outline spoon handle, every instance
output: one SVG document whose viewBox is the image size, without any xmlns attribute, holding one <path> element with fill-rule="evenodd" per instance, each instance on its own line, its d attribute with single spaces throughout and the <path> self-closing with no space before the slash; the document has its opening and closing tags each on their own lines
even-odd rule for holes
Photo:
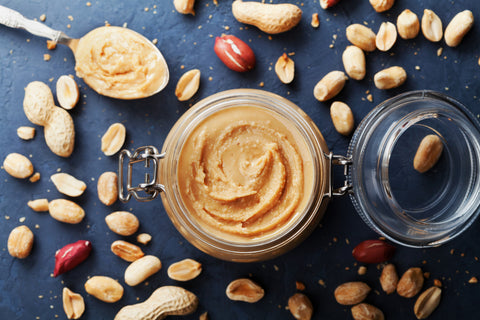
<svg viewBox="0 0 480 320">
<path fill-rule="evenodd" d="M 26 18 L 18 12 L 9 8 L 0 5 L 0 24 L 13 28 L 23 29 L 34 35 L 42 37 L 47 38 L 56 42 L 62 42 L 69 37 L 62 32 L 52 29 L 46 25 L 36 21 L 32 20 Z"/>
</svg>

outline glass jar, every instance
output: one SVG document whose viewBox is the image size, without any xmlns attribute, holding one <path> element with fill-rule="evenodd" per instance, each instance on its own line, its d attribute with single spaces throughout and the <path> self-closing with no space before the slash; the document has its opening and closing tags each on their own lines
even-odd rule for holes
<svg viewBox="0 0 480 320">
<path fill-rule="evenodd" d="M 322 217 L 330 198 L 349 193 L 354 206 L 364 221 L 378 233 L 399 244 L 416 247 L 425 247 L 438 245 L 458 235 L 470 225 L 478 214 L 480 201 L 480 180 L 477 173 L 480 163 L 480 125 L 465 107 L 447 96 L 429 91 L 418 91 L 406 93 L 386 101 L 371 111 L 359 125 L 352 138 L 347 157 L 331 155 L 323 136 L 310 118 L 296 105 L 284 98 L 266 91 L 251 89 L 237 89 L 217 93 L 200 101 L 186 112 L 171 129 L 160 152 L 154 147 L 141 147 L 133 154 L 124 149 L 120 155 L 119 176 L 120 199 L 127 202 L 132 196 L 141 201 L 148 201 L 160 194 L 167 213 L 178 231 L 191 243 L 199 249 L 215 257 L 229 261 L 248 262 L 270 259 L 282 254 L 296 246 L 312 232 Z M 266 234 L 249 238 L 234 238 L 225 236 L 196 218 L 191 206 L 187 205 L 184 187 L 179 182 L 179 175 L 185 174 L 185 168 L 179 169 L 179 159 L 184 148 L 193 143 L 188 139 L 193 132 L 212 117 L 230 108 L 234 109 L 243 107 L 260 110 L 276 121 L 286 126 L 293 134 L 293 138 L 300 147 L 305 163 L 311 168 L 309 185 L 305 189 L 304 202 L 285 224 Z M 421 174 L 413 170 L 413 157 L 420 141 L 425 135 L 433 133 L 441 137 L 445 149 L 438 163 L 428 172 Z M 152 162 L 151 175 L 146 175 L 145 182 L 138 185 L 133 184 L 133 164 L 143 162 L 148 168 Z M 345 180 L 342 187 L 334 189 L 332 179 L 332 165 L 344 166 Z M 123 170 L 128 157 L 128 173 L 125 180 Z M 126 179 L 126 191 L 123 185 Z"/>
</svg>

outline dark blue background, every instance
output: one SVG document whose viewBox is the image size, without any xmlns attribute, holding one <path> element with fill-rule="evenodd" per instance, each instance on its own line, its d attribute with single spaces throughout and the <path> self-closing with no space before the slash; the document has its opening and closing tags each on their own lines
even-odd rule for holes
<svg viewBox="0 0 480 320">
<path fill-rule="evenodd" d="M 165 213 L 160 199 L 149 203 L 118 203 L 109 208 L 99 202 L 96 193 L 97 179 L 102 172 L 116 169 L 117 157 L 105 157 L 100 149 L 100 138 L 111 123 L 123 122 L 127 129 L 126 147 L 130 149 L 151 144 L 160 147 L 173 123 L 195 102 L 214 93 L 231 88 L 261 88 L 276 93 L 293 101 L 306 111 L 320 128 L 331 150 L 337 154 L 345 154 L 349 140 L 335 132 L 329 116 L 329 103 L 315 101 L 312 92 L 314 86 L 329 70 L 343 70 L 341 55 L 348 43 L 344 29 L 351 23 L 366 23 L 376 32 L 383 21 L 395 21 L 400 12 L 408 7 L 421 18 L 424 7 L 433 9 L 446 25 L 457 12 L 470 8 L 478 22 L 480 18 L 480 2 L 473 0 L 440 1 L 434 0 L 399 0 L 388 13 L 377 14 L 367 1 L 345 0 L 331 10 L 323 11 L 317 1 L 286 1 L 301 5 L 304 15 L 299 26 L 284 34 L 271 36 L 237 22 L 231 14 L 231 1 L 220 0 L 216 7 L 211 0 L 197 0 L 195 16 L 185 16 L 176 12 L 171 1 L 140 0 L 136 1 L 94 0 L 89 8 L 84 1 L 1 1 L 1 4 L 20 11 L 27 17 L 34 18 L 46 13 L 46 24 L 77 38 L 108 21 L 112 25 L 127 26 L 151 39 L 156 38 L 170 69 L 170 82 L 164 91 L 150 98 L 133 101 L 115 100 L 98 95 L 79 79 L 81 98 L 77 107 L 70 112 L 74 120 L 76 132 L 75 150 L 69 159 L 58 158 L 45 145 L 42 128 L 38 127 L 34 141 L 21 141 L 16 134 L 16 127 L 30 124 L 22 110 L 24 88 L 31 80 L 45 81 L 53 89 L 59 75 L 74 74 L 74 57 L 67 47 L 60 46 L 54 51 L 47 51 L 45 40 L 20 31 L 0 26 L 0 159 L 12 152 L 30 155 L 35 168 L 43 176 L 37 184 L 12 178 L 4 170 L 0 173 L 0 319 L 47 319 L 64 318 L 61 295 L 64 286 L 82 294 L 86 303 L 85 319 L 112 319 L 122 306 L 145 300 L 158 286 L 179 284 L 167 277 L 166 269 L 172 263 L 185 258 L 193 258 L 203 263 L 203 272 L 197 279 L 180 285 L 194 292 L 200 299 L 198 310 L 188 319 L 195 319 L 206 310 L 213 319 L 292 319 L 285 307 L 288 299 L 295 291 L 295 280 L 306 284 L 305 292 L 313 302 L 315 319 L 351 319 L 349 308 L 336 304 L 333 293 L 336 286 L 346 281 L 363 280 L 374 289 L 366 300 L 384 310 L 387 319 L 414 319 L 413 308 L 415 300 L 384 294 L 378 282 L 380 272 L 376 265 L 368 265 L 367 275 L 357 276 L 358 265 L 350 254 L 359 241 L 378 237 L 359 218 L 347 197 L 331 202 L 320 227 L 302 244 L 290 252 L 272 261 L 244 264 L 226 262 L 209 257 L 186 242 L 175 229 Z M 477 23 L 457 48 L 448 48 L 443 41 L 432 44 L 420 34 L 416 39 L 407 41 L 400 39 L 389 53 L 376 51 L 367 55 L 367 77 L 362 81 L 349 80 L 338 98 L 351 106 L 357 123 L 378 103 L 401 92 L 420 89 L 431 89 L 446 93 L 462 102 L 477 116 L 480 112 L 479 24 Z M 424 286 L 429 288 L 436 277 L 443 282 L 442 303 L 429 319 L 480 319 L 478 304 L 480 297 L 479 284 L 467 283 L 472 276 L 480 276 L 479 220 L 461 236 L 440 248 L 422 249 L 398 248 L 393 260 L 400 273 L 415 265 L 432 274 Z M 121 237 L 108 230 L 103 217 L 116 210 L 132 210 L 142 222 L 139 232 L 151 233 L 153 240 L 143 251 L 160 257 L 163 269 L 148 280 L 148 285 L 129 287 L 123 283 L 123 273 L 128 264 L 110 252 L 110 244 Z M 45 197 L 51 200 L 65 197 L 58 193 L 49 178 L 58 168 L 88 183 L 86 193 L 75 200 L 86 210 L 86 218 L 79 225 L 67 225 L 54 220 L 46 213 L 34 213 L 26 204 L 28 200 Z M 254 70 L 245 74 L 236 73 L 226 68 L 213 53 L 214 38 L 222 33 L 233 34 L 248 42 L 256 54 L 257 64 Z M 55 250 L 80 238 L 93 242 L 93 254 L 76 269 L 56 278 L 52 278 Z M 124 297 L 115 304 L 104 303 L 86 294 L 83 285 L 90 275 L 106 275 L 120 280 L 125 289 Z M 267 293 L 256 305 L 230 301 L 225 297 L 225 288 L 230 281 L 240 277 L 250 277 L 262 285 Z M 6 250 L 9 231 L 20 224 L 19 217 L 26 217 L 25 223 L 35 233 L 35 244 L 31 255 L 25 260 L 13 259 Z M 394 65 L 403 66 L 408 74 L 408 81 L 398 89 L 380 92 L 373 85 L 372 77 L 378 70 Z M 198 67 L 202 73 L 201 88 L 191 101 L 179 103 L 174 95 L 176 82 L 185 71 Z M 272 68 L 282 52 L 295 52 L 296 75 L 292 85 L 281 84 Z M 314 30 L 310 25 L 311 14 L 316 12 L 320 15 L 320 27 Z M 374 102 L 365 101 L 367 89 L 373 94 Z M 46 52 L 53 58 L 47 62 L 42 59 Z M 439 58 L 436 50 L 445 48 Z"/>
</svg>

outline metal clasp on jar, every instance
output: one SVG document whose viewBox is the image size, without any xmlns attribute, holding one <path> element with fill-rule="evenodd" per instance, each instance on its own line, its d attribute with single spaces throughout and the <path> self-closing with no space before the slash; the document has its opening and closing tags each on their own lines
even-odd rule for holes
<svg viewBox="0 0 480 320">
<path fill-rule="evenodd" d="M 148 146 L 137 148 L 133 154 L 127 150 L 122 150 L 119 157 L 119 177 L 118 181 L 119 197 L 122 202 L 128 202 L 132 196 L 132 194 L 137 201 L 146 202 L 155 199 L 161 191 L 165 191 L 165 186 L 157 182 L 159 164 L 160 160 L 165 157 L 165 153 L 160 153 L 156 147 Z M 149 172 L 145 172 L 144 182 L 137 185 L 132 185 L 133 165 L 140 162 L 144 162 L 144 168 L 151 168 L 151 163 L 153 163 L 153 167 L 150 171 L 152 172 L 152 178 Z M 127 181 L 126 188 L 124 188 L 124 168 L 126 163 L 127 165 Z"/>
<path fill-rule="evenodd" d="M 349 168 L 352 163 L 352 158 L 339 155 L 333 155 L 331 152 L 327 154 L 324 154 L 329 164 L 329 174 L 328 179 L 329 179 L 327 192 L 323 196 L 331 198 L 334 196 L 342 196 L 351 191 L 352 190 L 352 186 L 348 181 L 347 177 Z M 344 167 L 344 173 L 345 178 L 343 186 L 334 189 L 333 182 L 333 165 L 340 165 Z"/>
</svg>

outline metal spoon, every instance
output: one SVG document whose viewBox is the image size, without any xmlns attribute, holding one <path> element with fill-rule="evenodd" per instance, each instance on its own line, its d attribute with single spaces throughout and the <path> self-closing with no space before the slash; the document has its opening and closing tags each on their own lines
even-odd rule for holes
<svg viewBox="0 0 480 320">
<path fill-rule="evenodd" d="M 55 30 L 39 22 L 32 20 L 26 18 L 18 12 L 9 8 L 0 5 L 0 24 L 13 28 L 23 29 L 34 35 L 50 39 L 56 43 L 62 44 L 69 47 L 75 55 L 80 39 L 74 39 L 67 36 L 64 32 Z M 156 57 L 158 62 L 164 69 L 163 79 L 154 85 L 155 87 L 142 95 L 127 96 L 120 94 L 102 92 L 102 90 L 95 87 L 95 84 L 91 84 L 85 79 L 87 84 L 99 93 L 110 97 L 122 99 L 132 99 L 148 97 L 161 91 L 166 85 L 168 83 L 169 77 L 168 67 L 164 58 L 159 49 L 155 46 L 147 39 L 138 33 L 137 36 L 145 40 L 154 51 Z"/>
</svg>

